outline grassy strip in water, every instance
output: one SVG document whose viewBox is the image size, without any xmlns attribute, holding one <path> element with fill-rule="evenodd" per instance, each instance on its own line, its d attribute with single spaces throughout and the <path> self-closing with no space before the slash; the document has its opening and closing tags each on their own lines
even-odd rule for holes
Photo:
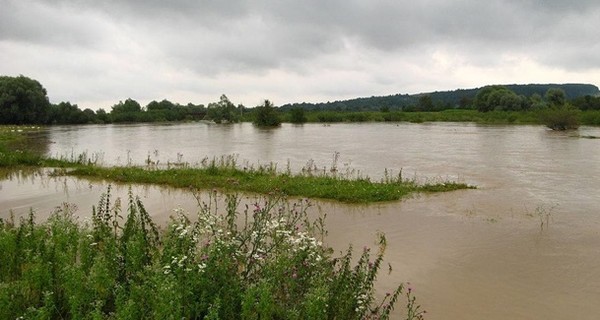
<svg viewBox="0 0 600 320">
<path fill-rule="evenodd" d="M 135 167 L 116 167 L 108 168 L 95 166 L 93 161 L 84 154 L 68 159 L 51 159 L 34 153 L 18 150 L 10 150 L 0 139 L 0 167 L 32 166 L 37 167 L 63 167 L 71 168 L 67 174 L 80 177 L 105 179 L 118 182 L 131 183 L 147 183 L 171 186 L 181 188 L 208 189 L 218 188 L 224 191 L 240 191 L 267 194 L 275 192 L 287 195 L 336 200 L 346 202 L 363 203 L 398 200 L 407 195 L 416 192 L 436 192 L 472 188 L 464 183 L 446 182 L 420 185 L 411 180 L 404 180 L 401 176 L 394 178 L 387 178 L 381 182 L 374 182 L 365 178 L 348 179 L 333 175 L 326 175 L 278 173 L 268 168 L 242 170 L 235 168 L 235 162 L 219 164 L 215 161 L 200 168 L 151 169 Z M 0 137 L 19 138 L 19 134 L 8 130 L 4 134 L 0 132 Z"/>
<path fill-rule="evenodd" d="M 380 235 L 376 252 L 365 247 L 358 259 L 352 257 L 352 248 L 340 256 L 333 256 L 333 250 L 322 243 L 325 232 L 323 219 L 310 220 L 306 214 L 307 201 L 291 204 L 283 199 L 267 198 L 243 207 L 235 196 L 228 196 L 225 212 L 217 212 L 215 198 L 199 205 L 198 214 L 193 223 L 183 210 L 176 210 L 165 232 L 160 232 L 141 202 L 130 193 L 128 201 L 112 200 L 109 192 L 102 196 L 97 208 L 93 208 L 90 222 L 82 224 L 76 220 L 76 207 L 66 204 L 57 208 L 46 223 L 37 224 L 33 213 L 19 222 L 0 220 L 0 319 L 387 319 L 400 298 L 399 312 L 406 319 L 422 319 L 423 314 L 410 289 L 401 285 L 378 301 L 375 297 L 374 283 L 381 266 L 386 245 L 385 237 Z"/>
<path fill-rule="evenodd" d="M 128 183 L 147 183 L 172 186 L 180 188 L 209 189 L 215 188 L 225 191 L 239 191 L 265 194 L 274 193 L 282 193 L 288 196 L 299 196 L 313 198 L 331 199 L 346 202 L 362 203 L 397 200 L 411 193 L 418 192 L 437 192 L 473 188 L 463 183 L 448 182 L 420 185 L 414 182 L 398 178 L 380 182 L 373 182 L 368 179 L 348 179 L 331 176 L 299 175 L 284 174 L 254 170 L 243 170 L 226 167 L 191 168 L 155 170 L 151 170 L 135 167 L 120 167 L 106 168 L 94 166 L 84 166 L 68 172 L 69 175 L 81 177 L 105 179 L 112 181 Z"/>
</svg>

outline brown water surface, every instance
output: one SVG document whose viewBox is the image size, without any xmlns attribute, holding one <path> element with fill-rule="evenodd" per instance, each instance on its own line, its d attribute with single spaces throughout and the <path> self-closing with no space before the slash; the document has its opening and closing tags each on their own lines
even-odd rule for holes
<svg viewBox="0 0 600 320">
<path fill-rule="evenodd" d="M 282 170 L 288 165 L 296 172 L 311 159 L 320 167 L 331 166 L 336 152 L 340 155 L 337 164 L 340 172 L 355 170 L 379 179 L 387 167 L 397 173 L 401 167 L 405 177 L 415 177 L 419 180 L 454 179 L 477 185 L 479 189 L 418 196 L 403 201 L 365 206 L 355 206 L 319 201 L 319 209 L 326 213 L 329 232 L 328 243 L 338 250 L 344 250 L 350 242 L 356 247 L 373 246 L 376 232 L 385 232 L 389 245 L 385 256 L 394 269 L 390 275 L 382 274 L 378 287 L 381 294 L 394 288 L 399 282 L 410 281 L 421 303 L 428 311 L 427 319 L 599 319 L 600 315 L 600 207 L 600 140 L 578 138 L 577 135 L 600 135 L 598 128 L 582 128 L 577 132 L 558 133 L 536 126 L 479 126 L 471 124 L 348 124 L 285 126 L 274 130 L 257 129 L 248 124 L 221 126 L 194 123 L 175 125 L 78 126 L 49 128 L 44 137 L 52 141 L 47 152 L 52 155 L 75 157 L 84 152 L 108 165 L 133 163 L 142 164 L 150 157 L 153 162 L 199 162 L 205 157 L 236 154 L 239 162 L 251 164 L 276 162 Z M 5 174 L 0 183 L 0 218 L 8 217 L 10 208 L 18 216 L 24 214 L 32 207 L 43 217 L 63 201 L 77 203 L 84 217 L 106 189 L 106 183 L 92 183 L 67 177 L 49 177 L 43 172 Z M 195 198 L 184 191 L 148 186 L 133 186 L 133 192 L 141 196 L 147 208 L 162 223 L 178 204 L 194 213 Z M 114 194 L 126 198 L 128 186 L 114 186 Z"/>
</svg>

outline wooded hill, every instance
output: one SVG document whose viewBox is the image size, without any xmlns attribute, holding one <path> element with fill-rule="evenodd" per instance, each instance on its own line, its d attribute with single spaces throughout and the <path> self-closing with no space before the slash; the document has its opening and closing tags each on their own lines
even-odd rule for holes
<svg viewBox="0 0 600 320">
<path fill-rule="evenodd" d="M 285 111 L 294 108 L 301 108 L 307 110 L 331 110 L 346 111 L 379 110 L 403 110 L 410 109 L 419 104 L 419 100 L 425 98 L 430 101 L 440 109 L 463 108 L 471 108 L 471 105 L 480 88 L 464 89 L 460 89 L 449 91 L 439 91 L 408 95 L 410 94 L 398 94 L 386 96 L 380 96 L 364 97 L 347 100 L 343 100 L 321 103 L 290 103 L 282 105 L 280 109 Z M 567 99 L 570 100 L 586 96 L 600 96 L 600 91 L 597 86 L 590 84 L 532 84 L 522 85 L 513 84 L 502 86 L 521 96 L 530 97 L 534 95 L 539 95 L 543 97 L 548 90 L 552 88 L 557 88 L 564 91 Z"/>
</svg>

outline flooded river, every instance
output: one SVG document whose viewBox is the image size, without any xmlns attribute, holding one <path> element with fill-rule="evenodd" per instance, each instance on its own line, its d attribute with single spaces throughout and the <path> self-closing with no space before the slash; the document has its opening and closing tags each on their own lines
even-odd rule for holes
<svg viewBox="0 0 600 320">
<path fill-rule="evenodd" d="M 382 294 L 401 282 L 410 281 L 423 307 L 428 311 L 427 319 L 600 319 L 600 176 L 600 139 L 585 139 L 577 136 L 600 136 L 600 128 L 582 128 L 575 132 L 553 132 L 539 126 L 485 126 L 450 123 L 420 124 L 390 124 L 382 123 L 285 126 L 271 130 L 258 129 L 249 124 L 217 125 L 191 123 L 171 125 L 77 126 L 53 127 L 35 136 L 36 146 L 52 156 L 74 158 L 82 154 L 106 165 L 143 164 L 147 161 L 164 164 L 177 162 L 198 163 L 207 158 L 235 154 L 240 165 L 277 163 L 279 169 L 297 172 L 310 161 L 320 168 L 336 165 L 339 171 L 381 178 L 385 169 L 422 181 L 451 179 L 476 185 L 478 189 L 419 196 L 401 201 L 367 206 L 354 206 L 322 201 L 318 203 L 319 209 L 327 213 L 328 243 L 338 250 L 344 250 L 351 242 L 355 247 L 372 246 L 377 232 L 384 232 L 388 239 L 387 261 L 393 266 L 392 274 L 382 273 L 378 289 Z M 63 177 L 49 177 L 42 173 L 9 174 L 0 183 L 0 217 L 8 217 L 10 208 L 17 215 L 25 214 L 32 206 L 42 217 L 62 202 L 75 202 L 86 214 L 107 185 Z M 134 192 L 142 197 L 147 208 L 160 221 L 166 221 L 172 209 L 180 205 L 193 211 L 196 200 L 184 191 L 148 186 L 134 186 Z M 128 187 L 116 187 L 115 192 L 125 197 Z"/>
</svg>

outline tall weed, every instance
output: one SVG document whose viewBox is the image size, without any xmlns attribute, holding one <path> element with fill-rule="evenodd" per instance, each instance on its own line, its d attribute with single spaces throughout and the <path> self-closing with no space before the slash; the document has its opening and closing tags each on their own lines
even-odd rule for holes
<svg viewBox="0 0 600 320">
<path fill-rule="evenodd" d="M 323 216 L 312 220 L 306 212 L 311 203 L 305 200 L 291 202 L 275 195 L 242 205 L 239 196 L 228 195 L 222 210 L 215 192 L 205 201 L 198 200 L 198 214 L 193 218 L 181 209 L 176 209 L 166 229 L 161 232 L 139 199 L 130 192 L 125 204 L 119 199 L 112 199 L 110 187 L 92 210 L 91 221 L 78 222 L 75 205 L 64 204 L 56 208 L 47 222 L 37 224 L 33 210 L 28 218 L 15 223 L 14 219 L 0 221 L 0 318 L 5 319 L 201 319 L 387 319 L 400 297 L 406 297 L 404 312 L 407 319 L 421 319 L 423 315 L 410 290 L 401 285 L 378 302 L 375 298 L 374 284 L 387 245 L 384 235 L 378 235 L 379 242 L 377 250 L 364 249 L 359 257 L 354 258 L 352 247 L 343 256 L 334 256 L 332 249 L 322 245 L 326 232 Z"/>
</svg>

